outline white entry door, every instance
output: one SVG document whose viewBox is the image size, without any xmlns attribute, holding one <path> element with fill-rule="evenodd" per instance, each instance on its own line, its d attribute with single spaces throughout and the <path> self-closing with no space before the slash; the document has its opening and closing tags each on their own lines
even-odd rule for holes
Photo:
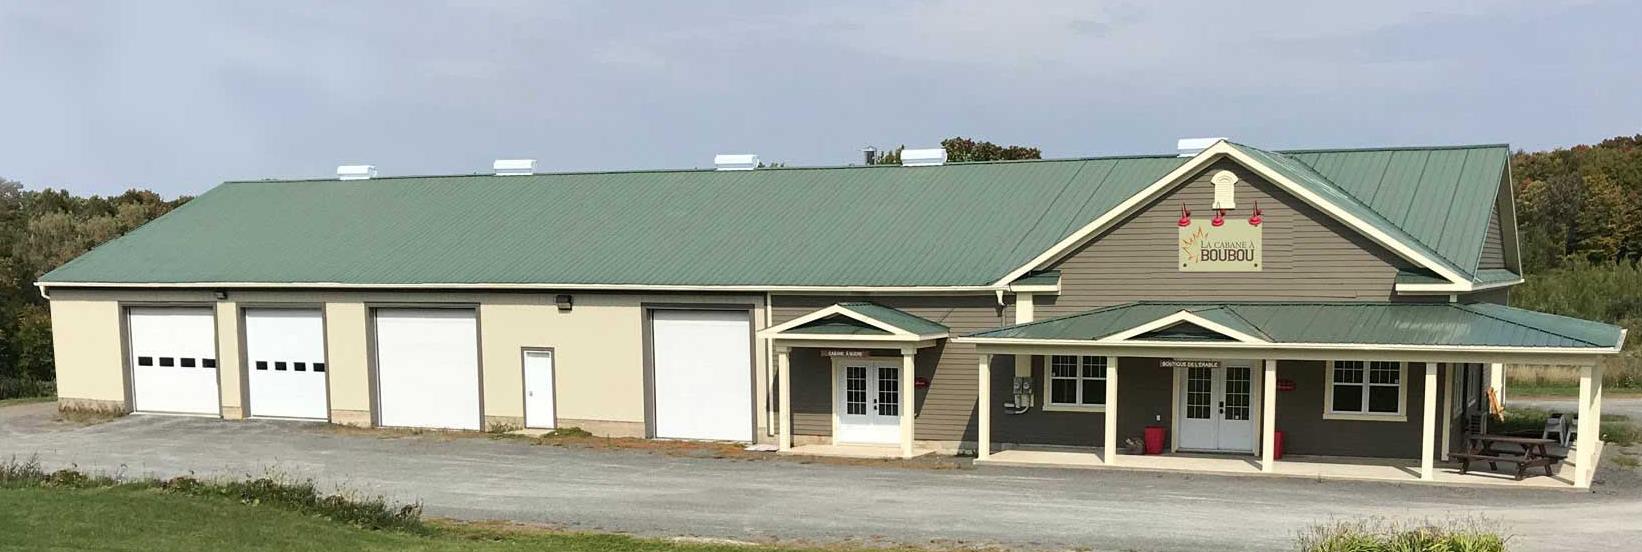
<svg viewBox="0 0 1642 552">
<path fill-rule="evenodd" d="M 252 308 L 244 311 L 250 415 L 261 417 L 324 419 L 328 418 L 327 379 L 323 316 L 319 309 L 288 309 Z"/>
<path fill-rule="evenodd" d="M 374 310 L 376 374 L 380 425 L 398 427 L 479 430 L 481 426 L 477 325 L 475 311 L 471 309 L 426 309 L 393 308 Z"/>
<path fill-rule="evenodd" d="M 215 337 L 215 321 L 213 308 L 153 307 L 133 307 L 128 310 L 127 317 L 134 410 L 145 412 L 220 415 L 219 390 Z"/>
<path fill-rule="evenodd" d="M 554 395 L 554 361 L 553 352 L 548 350 L 528 350 L 524 352 L 523 362 L 525 394 L 525 426 L 529 428 L 552 429 L 556 427 Z"/>
<path fill-rule="evenodd" d="M 728 310 L 682 310 L 661 309 L 651 312 L 654 435 L 661 438 L 743 441 L 753 440 L 752 330 L 748 312 Z"/>
<path fill-rule="evenodd" d="M 1179 449 L 1197 451 L 1254 452 L 1258 447 L 1256 425 L 1259 417 L 1258 372 L 1249 361 L 1227 361 L 1218 366 L 1197 366 L 1183 368 L 1179 418 Z"/>
<path fill-rule="evenodd" d="M 862 361 L 839 362 L 835 370 L 835 384 L 836 396 L 834 408 L 837 415 L 837 431 L 833 441 L 840 443 L 894 444 L 900 442 L 899 416 L 901 411 L 900 396 L 900 363 Z"/>
</svg>

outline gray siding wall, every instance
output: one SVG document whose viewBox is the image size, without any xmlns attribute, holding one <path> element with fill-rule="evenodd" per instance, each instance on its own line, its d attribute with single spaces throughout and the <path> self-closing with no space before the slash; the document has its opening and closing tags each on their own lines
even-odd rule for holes
<svg viewBox="0 0 1642 552">
<path fill-rule="evenodd" d="M 972 345 L 954 344 L 943 340 L 937 346 L 920 350 L 915 362 L 916 376 L 929 379 L 930 387 L 916 391 L 915 438 L 921 440 L 952 441 L 974 439 L 974 416 L 978 390 L 977 370 L 978 356 Z M 779 324 L 839 302 L 868 300 L 946 325 L 956 336 L 1014 323 L 1012 297 L 1007 306 L 999 307 L 995 296 L 776 296 L 772 298 L 772 324 Z M 831 431 L 832 397 L 831 362 L 813 349 L 795 349 L 789 358 L 793 375 L 794 433 L 802 435 L 829 435 Z M 884 355 L 899 357 L 899 351 L 880 351 Z"/>
<path fill-rule="evenodd" d="M 1501 269 L 1506 268 L 1502 229 L 1498 206 L 1496 202 L 1489 221 L 1479 264 L 1479 269 Z"/>
<path fill-rule="evenodd" d="M 1285 433 L 1285 454 L 1301 455 L 1349 456 L 1418 459 L 1421 453 L 1424 381 L 1424 364 L 1408 363 L 1405 375 L 1406 406 L 1407 420 L 1402 422 L 1337 420 L 1323 419 L 1326 385 L 1330 376 L 1326 361 L 1282 361 L 1278 363 L 1278 378 L 1295 382 L 1295 391 L 1278 391 L 1276 409 L 1276 429 Z M 1439 369 L 1438 381 L 1439 393 L 1438 410 L 1442 407 L 1441 395 L 1445 374 Z M 1440 421 L 1436 438 L 1441 439 Z"/>
<path fill-rule="evenodd" d="M 1233 162 L 1223 160 L 1062 260 L 1055 268 L 1062 271 L 1062 293 L 1057 297 L 1040 296 L 1035 315 L 1038 319 L 1081 312 L 1088 309 L 1141 300 L 1387 300 L 1393 296 L 1396 273 L 1411 264 Z M 1239 175 L 1236 200 L 1239 209 L 1227 213 L 1228 224 L 1245 224 L 1256 201 L 1263 212 L 1263 271 L 1247 273 L 1194 273 L 1178 271 L 1177 224 L 1182 203 L 1192 210 L 1192 217 L 1212 217 L 1213 186 L 1208 177 L 1223 168 Z"/>
<path fill-rule="evenodd" d="M 1105 413 L 1044 411 L 1042 407 L 1048 400 L 1044 395 L 1044 357 L 1033 357 L 1032 377 L 1037 406 L 1023 414 L 1007 414 L 1002 404 L 1011 400 L 1011 387 L 1014 375 L 1012 356 L 994 363 L 992 375 L 992 417 L 993 439 L 994 443 L 1039 444 L 1097 447 L 1103 444 Z M 1168 428 L 1171 421 L 1172 371 L 1159 367 L 1159 358 L 1120 358 L 1118 365 L 1118 428 L 1119 444 L 1129 437 L 1140 438 L 1146 426 L 1156 425 Z"/>
</svg>

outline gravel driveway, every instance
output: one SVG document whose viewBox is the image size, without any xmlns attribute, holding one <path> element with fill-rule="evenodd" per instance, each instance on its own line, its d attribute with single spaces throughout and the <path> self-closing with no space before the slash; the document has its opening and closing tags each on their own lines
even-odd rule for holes
<svg viewBox="0 0 1642 552">
<path fill-rule="evenodd" d="M 503 519 L 652 536 L 699 536 L 749 540 L 820 543 L 854 541 L 924 544 L 997 544 L 1013 547 L 1160 550 L 1266 550 L 1290 548 L 1295 531 L 1322 520 L 1376 516 L 1416 520 L 1479 515 L 1504 524 L 1522 550 L 1609 550 L 1635 546 L 1642 538 L 1642 496 L 1635 478 L 1605 464 L 1594 493 L 1136 472 L 1006 468 L 934 469 L 700 458 L 654 452 L 543 446 L 512 440 L 340 430 L 324 424 L 147 416 L 132 416 L 85 428 L 53 421 L 52 403 L 0 407 L 0 456 L 36 457 L 48 466 L 141 475 L 259 475 L 270 469 L 400 499 L 424 501 L 428 514 L 465 519 Z"/>
</svg>

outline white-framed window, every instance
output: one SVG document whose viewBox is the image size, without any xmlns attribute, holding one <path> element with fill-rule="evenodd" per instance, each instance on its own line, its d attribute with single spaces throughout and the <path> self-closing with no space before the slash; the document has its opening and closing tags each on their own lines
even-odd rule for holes
<svg viewBox="0 0 1642 552">
<path fill-rule="evenodd" d="M 1406 420 L 1406 371 L 1404 363 L 1383 361 L 1331 361 L 1325 403 L 1325 418 L 1346 419 L 1391 420 L 1399 421 Z"/>
<path fill-rule="evenodd" d="M 1091 410 L 1104 409 L 1107 383 L 1107 356 L 1096 356 L 1051 355 L 1047 368 L 1047 397 L 1046 408 L 1052 409 L 1056 407 Z"/>
</svg>

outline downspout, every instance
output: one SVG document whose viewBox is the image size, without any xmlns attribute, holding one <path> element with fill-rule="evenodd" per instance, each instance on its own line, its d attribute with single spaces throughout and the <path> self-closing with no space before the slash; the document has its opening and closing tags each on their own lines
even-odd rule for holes
<svg viewBox="0 0 1642 552">
<path fill-rule="evenodd" d="M 38 293 L 41 297 L 49 302 L 51 299 L 46 289 L 46 286 L 42 283 L 37 282 L 36 285 Z"/>
</svg>

